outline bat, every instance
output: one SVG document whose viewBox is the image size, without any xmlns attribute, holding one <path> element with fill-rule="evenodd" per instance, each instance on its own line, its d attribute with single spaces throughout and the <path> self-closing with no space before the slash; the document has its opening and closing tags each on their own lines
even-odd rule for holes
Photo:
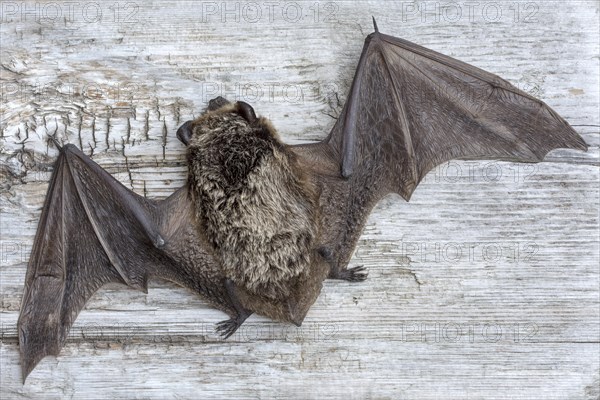
<svg viewBox="0 0 600 400">
<path fill-rule="evenodd" d="M 95 291 L 112 281 L 146 292 L 150 277 L 164 278 L 192 290 L 230 317 L 215 327 L 225 338 L 232 335 L 252 312 L 279 321 L 300 325 L 328 278 L 359 282 L 368 277 L 364 267 L 347 268 L 371 209 L 388 193 L 396 193 L 408 201 L 420 181 L 434 167 L 452 159 L 493 159 L 517 162 L 540 162 L 551 149 L 563 148 L 587 151 L 586 142 L 549 106 L 493 74 L 405 40 L 380 33 L 374 21 L 374 32 L 367 36 L 345 105 L 329 135 L 320 142 L 291 146 L 282 142 L 272 124 L 245 102 L 230 102 L 221 97 L 211 100 L 203 115 L 180 126 L 176 135 L 186 146 L 188 177 L 186 184 L 163 201 L 148 199 L 130 191 L 72 144 L 61 145 L 52 137 L 60 151 L 53 170 L 28 264 L 18 325 L 20 355 L 23 380 L 46 355 L 58 355 L 79 312 Z"/>
</svg>

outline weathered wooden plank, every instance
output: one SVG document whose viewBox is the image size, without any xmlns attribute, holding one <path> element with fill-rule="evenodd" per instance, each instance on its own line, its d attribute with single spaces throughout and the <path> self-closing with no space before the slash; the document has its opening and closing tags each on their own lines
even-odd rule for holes
<svg viewBox="0 0 600 400">
<path fill-rule="evenodd" d="M 595 1 L 551 2 L 386 2 L 382 12 L 380 2 L 184 2 L 72 3 L 41 2 L 2 2 L 1 27 L 0 186 L 1 397 L 88 398 L 265 398 L 330 397 L 361 398 L 599 398 L 599 208 L 599 7 Z M 351 264 L 368 266 L 370 278 L 360 285 L 330 281 L 300 329 L 253 316 L 228 342 L 214 335 L 213 324 L 225 317 L 189 292 L 164 281 L 153 281 L 147 295 L 114 284 L 101 290 L 90 301 L 76 323 L 61 356 L 43 360 L 25 385 L 21 385 L 15 329 L 27 260 L 56 150 L 46 145 L 46 136 L 55 132 L 63 140 L 77 144 L 126 185 L 147 196 L 164 198 L 185 181 L 183 147 L 174 136 L 177 126 L 195 115 L 216 95 L 247 101 L 273 121 L 288 142 L 308 141 L 324 137 L 340 108 L 335 93 L 343 100 L 366 34 L 371 30 L 370 15 L 376 16 L 381 31 L 411 40 L 496 73 L 546 101 L 575 126 L 591 147 L 587 154 L 559 150 L 551 153 L 543 164 L 529 165 L 494 162 L 448 162 L 430 173 L 407 204 L 394 195 L 384 199 L 371 216 Z"/>
</svg>

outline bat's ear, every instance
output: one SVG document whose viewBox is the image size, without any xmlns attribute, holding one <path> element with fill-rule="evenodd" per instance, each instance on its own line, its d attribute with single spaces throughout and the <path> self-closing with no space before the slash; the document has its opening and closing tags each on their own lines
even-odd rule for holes
<svg viewBox="0 0 600 400">
<path fill-rule="evenodd" d="M 254 123 L 257 119 L 255 112 L 252 106 L 249 105 L 249 104 L 242 101 L 237 101 L 236 106 L 238 114 L 248 121 L 250 124 Z"/>
<path fill-rule="evenodd" d="M 178 139 L 187 146 L 191 138 L 192 134 L 192 121 L 187 121 L 178 129 L 176 134 Z"/>
</svg>

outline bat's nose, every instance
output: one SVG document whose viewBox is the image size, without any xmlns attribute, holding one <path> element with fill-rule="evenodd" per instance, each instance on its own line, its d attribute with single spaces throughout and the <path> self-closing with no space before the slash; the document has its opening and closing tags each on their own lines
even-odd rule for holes
<svg viewBox="0 0 600 400">
<path fill-rule="evenodd" d="M 218 97 L 211 99 L 208 104 L 207 110 L 210 111 L 214 111 L 230 103 L 228 100 L 221 96 L 218 96 Z"/>
<path fill-rule="evenodd" d="M 192 121 L 187 121 L 178 129 L 176 134 L 178 139 L 187 146 L 191 138 L 192 134 Z"/>
</svg>

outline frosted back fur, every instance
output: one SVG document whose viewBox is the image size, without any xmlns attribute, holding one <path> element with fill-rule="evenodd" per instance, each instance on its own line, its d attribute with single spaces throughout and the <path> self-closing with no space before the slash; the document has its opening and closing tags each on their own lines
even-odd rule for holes
<svg viewBox="0 0 600 400">
<path fill-rule="evenodd" d="M 193 122 L 192 135 L 188 148 L 189 188 L 194 204 L 196 217 L 205 231 L 220 258 L 227 277 L 253 294 L 274 299 L 287 298 L 295 280 L 304 279 L 309 270 L 317 231 L 316 205 L 317 197 L 315 189 L 298 166 L 295 156 L 279 139 L 274 129 L 266 119 L 260 118 L 250 123 L 236 112 L 236 104 L 230 104 L 216 111 L 208 112 Z"/>
</svg>

